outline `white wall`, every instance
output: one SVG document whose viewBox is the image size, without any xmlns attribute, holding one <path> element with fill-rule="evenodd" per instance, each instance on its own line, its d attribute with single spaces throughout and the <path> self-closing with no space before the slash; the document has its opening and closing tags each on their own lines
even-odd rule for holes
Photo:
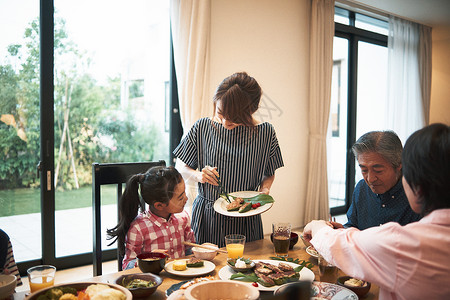
<svg viewBox="0 0 450 300">
<path fill-rule="evenodd" d="M 431 96 L 430 119 L 430 123 L 441 122 L 450 125 L 450 62 L 449 58 L 450 48 L 450 26 L 443 26 L 441 27 L 436 27 L 432 29 L 432 77 Z"/>
<path fill-rule="evenodd" d="M 217 85 L 226 77 L 237 71 L 246 71 L 259 82 L 265 94 L 280 108 L 280 115 L 274 115 L 268 122 L 272 123 L 276 130 L 284 160 L 285 167 L 278 169 L 271 192 L 276 202 L 272 209 L 263 214 L 264 231 L 268 234 L 271 230 L 271 223 L 277 221 L 287 221 L 292 223 L 294 227 L 303 226 L 303 212 L 301 208 L 306 196 L 308 144 L 309 49 L 309 18 L 310 5 L 308 0 L 293 1 L 253 0 L 240 1 L 236 0 L 213 0 L 211 15 L 212 20 L 210 65 L 211 64 L 210 93 L 211 98 Z"/>
<path fill-rule="evenodd" d="M 309 51 L 310 0 L 284 0 L 280 1 L 270 0 L 213 0 L 211 13 L 212 21 L 210 64 L 211 68 L 210 85 L 211 98 L 215 89 L 222 79 L 237 71 L 246 71 L 258 80 L 265 94 L 271 98 L 282 111 L 281 116 L 275 115 L 268 121 L 275 126 L 284 160 L 285 166 L 276 172 L 276 178 L 271 193 L 277 202 L 272 209 L 263 215 L 263 220 L 265 233 L 270 233 L 272 221 L 290 221 L 294 227 L 303 226 L 303 212 L 301 208 L 305 200 L 307 177 L 308 143 Z M 450 124 L 450 62 L 447 57 L 450 50 L 450 29 L 446 27 L 433 28 L 433 59 L 430 121 Z"/>
</svg>

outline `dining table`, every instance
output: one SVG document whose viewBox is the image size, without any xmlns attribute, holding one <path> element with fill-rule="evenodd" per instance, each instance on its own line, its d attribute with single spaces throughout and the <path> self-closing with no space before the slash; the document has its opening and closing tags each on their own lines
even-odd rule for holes
<svg viewBox="0 0 450 300">
<path fill-rule="evenodd" d="M 254 260 L 267 260 L 275 256 L 274 247 L 270 239 L 270 235 L 266 235 L 264 239 L 249 242 L 245 242 L 244 257 Z M 166 290 L 173 285 L 193 278 L 182 277 L 171 274 L 164 270 L 158 275 L 163 279 L 162 283 L 153 294 L 146 298 L 140 298 L 144 300 L 149 299 L 155 300 L 167 299 Z M 315 277 L 315 281 L 320 281 L 319 271 L 317 264 L 317 259 L 306 252 L 306 247 L 301 240 L 288 252 L 288 257 L 313 263 L 311 268 Z M 80 281 L 88 281 L 102 283 L 115 283 L 116 279 L 122 275 L 127 274 L 142 273 L 138 267 L 134 268 L 85 279 Z M 219 271 L 227 265 L 227 254 L 223 253 L 218 253 L 212 261 L 215 265 L 215 269 L 210 273 L 200 277 L 208 276 L 212 276 L 219 280 Z M 379 293 L 379 287 L 372 283 L 369 293 L 364 296 L 364 300 L 378 299 Z M 274 292 L 265 291 L 260 291 L 260 299 L 270 299 Z M 26 293 L 13 294 L 13 300 L 24 300 Z M 339 269 L 336 277 L 347 275 Z M 191 257 L 192 255 L 186 256 Z"/>
</svg>

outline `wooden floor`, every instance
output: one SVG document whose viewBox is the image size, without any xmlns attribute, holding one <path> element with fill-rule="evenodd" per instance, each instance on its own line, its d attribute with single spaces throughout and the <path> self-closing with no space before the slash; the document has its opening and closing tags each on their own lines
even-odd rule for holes
<svg viewBox="0 0 450 300">
<path fill-rule="evenodd" d="M 76 281 L 82 281 L 85 279 L 93 277 L 93 267 L 94 266 L 90 265 L 83 266 L 69 269 L 61 270 L 56 272 L 55 280 L 55 284 L 71 282 Z M 108 262 L 104 262 L 102 266 L 102 273 L 105 274 L 113 273 L 118 271 L 117 266 L 117 260 Z M 16 292 L 25 291 L 29 291 L 28 277 L 21 277 L 23 285 L 16 288 Z"/>
</svg>

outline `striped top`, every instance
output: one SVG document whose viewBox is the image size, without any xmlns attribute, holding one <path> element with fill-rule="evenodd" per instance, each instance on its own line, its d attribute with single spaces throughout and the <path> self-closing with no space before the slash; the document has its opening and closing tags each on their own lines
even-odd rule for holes
<svg viewBox="0 0 450 300">
<path fill-rule="evenodd" d="M 220 123 L 213 121 L 209 118 L 202 118 L 196 122 L 175 150 L 174 155 L 194 170 L 200 170 L 208 165 L 217 168 L 224 189 L 229 193 L 237 191 L 257 191 L 264 176 L 273 176 L 276 169 L 284 165 L 275 131 L 272 125 L 266 122 L 256 125 L 256 131 L 246 126 L 238 126 L 231 130 L 224 128 Z M 215 201 L 219 196 L 219 189 L 212 185 L 199 183 L 198 189 L 201 196 L 211 201 Z"/>
<path fill-rule="evenodd" d="M 212 121 L 208 118 L 204 118 L 197 121 L 174 151 L 174 155 L 193 169 L 201 170 L 207 165 L 217 168 L 224 189 L 229 193 L 239 191 L 257 191 L 264 176 L 273 176 L 276 169 L 283 166 L 281 153 L 273 126 L 267 122 L 257 125 L 256 130 L 243 126 L 238 126 L 233 129 L 228 130 L 219 123 Z M 224 247 L 224 237 L 229 234 L 244 234 L 247 242 L 264 238 L 261 216 L 257 215 L 245 217 L 231 217 L 218 214 L 213 208 L 214 201 L 219 198 L 219 188 L 210 184 L 204 184 L 198 183 L 199 194 L 194 201 L 192 211 L 192 226 L 197 243 L 209 242 Z"/>
<path fill-rule="evenodd" d="M 0 258 L 0 274 L 10 275 L 15 275 L 17 279 L 16 285 L 18 286 L 22 285 L 21 278 L 15 261 L 11 242 L 8 235 L 4 231 L 0 229 L 0 253 L 1 257 Z"/>
</svg>

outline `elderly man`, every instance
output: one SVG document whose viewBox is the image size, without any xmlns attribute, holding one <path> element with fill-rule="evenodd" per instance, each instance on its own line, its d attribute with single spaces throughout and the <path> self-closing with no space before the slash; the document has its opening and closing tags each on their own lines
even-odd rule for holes
<svg viewBox="0 0 450 300">
<path fill-rule="evenodd" d="M 402 148 L 401 142 L 397 135 L 391 131 L 373 131 L 365 134 L 359 138 L 353 146 L 352 150 L 358 162 L 364 179 L 358 182 L 355 188 L 351 205 L 347 213 L 348 222 L 343 227 L 355 227 L 361 230 L 394 221 L 402 225 L 420 220 L 420 215 L 413 212 L 409 204 L 403 188 L 401 179 L 402 175 L 402 166 L 401 162 Z M 343 226 L 338 223 L 333 223 L 335 228 L 339 228 Z"/>
</svg>

